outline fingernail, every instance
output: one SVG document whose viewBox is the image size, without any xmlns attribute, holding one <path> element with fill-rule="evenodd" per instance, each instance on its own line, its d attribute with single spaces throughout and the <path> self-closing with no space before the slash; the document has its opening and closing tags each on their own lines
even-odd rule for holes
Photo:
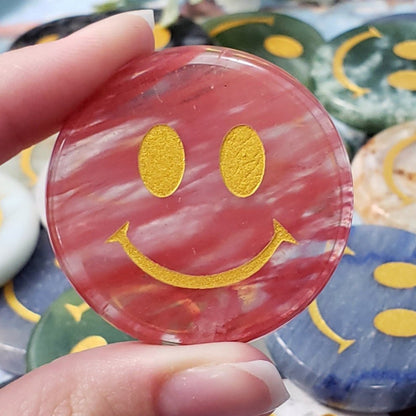
<svg viewBox="0 0 416 416">
<path fill-rule="evenodd" d="M 192 416 L 196 415 L 203 416 L 223 415 L 244 416 L 254 416 L 269 413 L 288 399 L 289 395 L 275 366 L 267 361 L 259 360 L 249 362 L 231 363 L 191 368 L 172 375 L 161 387 L 158 398 L 158 409 L 161 416 Z"/>
<path fill-rule="evenodd" d="M 152 30 L 154 29 L 155 23 L 154 17 L 154 13 L 152 9 L 144 9 L 142 10 L 135 10 L 127 12 L 125 13 L 131 14 L 142 17 L 148 23 Z"/>
</svg>

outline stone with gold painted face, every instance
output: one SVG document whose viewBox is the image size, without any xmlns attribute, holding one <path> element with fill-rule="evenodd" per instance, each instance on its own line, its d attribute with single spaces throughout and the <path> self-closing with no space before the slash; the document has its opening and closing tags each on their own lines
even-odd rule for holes
<svg viewBox="0 0 416 416">
<path fill-rule="evenodd" d="M 355 208 L 364 222 L 402 228 L 416 233 L 416 121 L 410 121 L 387 129 L 374 136 L 356 155 L 352 163 L 352 168 L 354 183 Z"/>
<path fill-rule="evenodd" d="M 416 118 L 416 22 L 404 18 L 396 20 L 364 25 L 340 35 L 318 49 L 312 65 L 312 75 L 314 82 L 314 92 L 329 112 L 346 123 L 371 133 L 376 133 L 390 126 Z"/>
<path fill-rule="evenodd" d="M 133 338 L 118 330 L 105 321 L 86 304 L 72 288 L 63 294 L 51 304 L 33 330 L 27 350 L 27 372 L 31 370 L 65 355 L 117 342 L 133 340 Z"/>
<path fill-rule="evenodd" d="M 302 309 L 324 285 L 341 255 L 350 221 L 352 192 L 348 162 L 342 144 L 325 111 L 305 88 L 276 66 L 253 55 L 218 47 L 201 46 L 173 48 L 133 62 L 121 71 L 69 121 L 58 140 L 50 170 L 48 190 L 48 219 L 51 235 L 61 266 L 88 303 L 112 323 L 139 339 L 154 342 L 188 343 L 227 340 L 249 340 L 276 328 Z"/>
<path fill-rule="evenodd" d="M 310 66 L 314 52 L 324 41 L 320 34 L 311 26 L 295 18 L 289 16 L 266 12 L 258 12 L 256 13 L 240 13 L 223 16 L 211 19 L 205 22 L 203 26 L 218 45 L 245 51 L 251 53 L 275 63 L 295 77 L 306 86 L 311 87 Z"/>
<path fill-rule="evenodd" d="M 23 269 L 9 282 L 1 289 L 0 298 L 0 369 L 19 376 L 25 372 L 26 366 L 26 350 L 30 335 L 36 324 L 40 319 L 41 315 L 58 296 L 70 287 L 68 280 L 59 268 L 49 242 L 46 230 L 41 230 L 39 240 L 32 257 Z"/>
<path fill-rule="evenodd" d="M 416 310 L 414 301 L 416 289 L 416 235 L 403 230 L 381 226 L 360 225 L 352 227 L 345 254 L 329 283 L 308 309 L 268 338 L 267 345 L 276 364 L 282 373 L 320 401 L 345 410 L 375 413 L 399 411 L 416 405 Z"/>
</svg>

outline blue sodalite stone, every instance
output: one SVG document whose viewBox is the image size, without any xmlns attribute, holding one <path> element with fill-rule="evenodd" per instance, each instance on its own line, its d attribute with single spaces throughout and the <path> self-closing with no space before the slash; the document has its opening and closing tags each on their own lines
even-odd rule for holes
<svg viewBox="0 0 416 416">
<path fill-rule="evenodd" d="M 352 411 L 369 412 L 389 412 L 416 406 L 416 235 L 407 231 L 379 226 L 359 225 L 352 227 L 347 250 L 332 278 L 313 304 L 285 326 L 268 337 L 267 344 L 272 357 L 281 372 L 320 401 L 332 406 Z M 398 272 L 387 273 L 381 283 L 375 279 L 375 271 L 386 270 L 386 264 L 401 262 Z M 383 313 L 392 318 L 381 324 L 377 320 Z M 397 309 L 406 310 L 405 315 L 396 314 Z M 402 282 L 405 271 L 408 275 L 406 285 Z M 390 334 L 388 328 L 397 334 Z M 403 322 L 403 317 L 411 318 Z M 403 324 L 407 331 L 404 335 Z"/>
<path fill-rule="evenodd" d="M 27 346 L 31 332 L 40 316 L 55 299 L 71 286 L 62 271 L 55 264 L 55 257 L 49 242 L 47 232 L 42 228 L 37 247 L 28 263 L 14 279 L 0 291 L 0 369 L 13 374 L 20 375 L 24 373 L 26 368 L 25 357 Z M 14 307 L 10 306 L 10 290 L 15 297 L 15 301 L 11 303 Z M 16 300 L 21 305 L 16 307 Z"/>
</svg>

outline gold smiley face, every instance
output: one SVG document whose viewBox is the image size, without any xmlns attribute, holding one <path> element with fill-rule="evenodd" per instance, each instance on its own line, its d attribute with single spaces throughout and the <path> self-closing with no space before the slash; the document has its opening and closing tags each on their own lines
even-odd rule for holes
<svg viewBox="0 0 416 416">
<path fill-rule="evenodd" d="M 127 235 L 130 223 L 126 223 L 107 239 L 107 243 L 115 242 L 120 244 L 125 253 L 136 266 L 152 277 L 166 284 L 182 288 L 201 289 L 217 288 L 232 285 L 248 278 L 261 269 L 271 258 L 279 246 L 284 242 L 296 244 L 296 240 L 276 219 L 272 219 L 273 223 L 274 234 L 268 244 L 255 256 L 247 262 L 237 267 L 218 273 L 207 275 L 193 275 L 181 273 L 159 265 L 141 252 L 132 244 Z M 142 140 L 138 154 L 138 163 L 139 173 L 145 187 L 155 197 L 166 198 L 172 195 L 179 187 L 185 170 L 185 151 L 181 139 L 174 129 L 166 125 L 157 125 L 149 130 Z M 266 161 L 264 149 L 261 141 L 254 129 L 246 125 L 233 127 L 225 136 L 219 154 L 219 165 L 225 186 L 235 196 L 239 198 L 246 198 L 254 194 L 261 184 L 264 174 Z"/>
<path fill-rule="evenodd" d="M 404 308 L 398 308 L 394 309 L 388 309 L 380 312 L 374 317 L 373 322 L 374 327 L 380 332 L 388 336 L 407 338 L 416 336 L 416 311 Z M 376 267 L 373 273 L 374 280 L 383 286 L 395 289 L 411 289 L 416 287 L 416 265 L 404 262 L 388 262 Z M 339 345 L 338 354 L 343 352 L 356 342 L 356 340 L 343 338 L 328 325 L 322 315 L 319 309 L 317 300 L 315 299 L 308 308 L 309 315 L 313 323 L 322 334 L 332 341 Z M 355 256 L 355 252 L 347 247 L 345 251 L 344 255 L 348 255 Z"/>
<path fill-rule="evenodd" d="M 355 35 L 343 42 L 335 52 L 332 64 L 332 68 L 335 79 L 347 89 L 354 93 L 355 98 L 371 92 L 370 88 L 364 86 L 360 86 L 355 83 L 346 75 L 344 67 L 344 62 L 350 52 L 357 46 L 373 38 L 382 38 L 384 34 L 374 27 L 369 27 L 368 30 L 362 32 Z M 416 91 L 416 70 L 400 70 L 389 74 L 386 79 L 389 85 L 395 88 L 412 91 Z M 416 60 L 416 40 L 407 40 L 395 44 L 392 49 L 393 53 L 399 58 L 409 60 Z"/>
</svg>

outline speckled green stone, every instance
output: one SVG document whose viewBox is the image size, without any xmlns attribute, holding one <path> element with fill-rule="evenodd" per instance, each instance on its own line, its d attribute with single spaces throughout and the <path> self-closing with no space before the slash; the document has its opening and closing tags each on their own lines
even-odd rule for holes
<svg viewBox="0 0 416 416">
<path fill-rule="evenodd" d="M 388 81 L 389 75 L 398 71 L 416 71 L 416 60 L 398 56 L 393 49 L 396 45 L 406 41 L 416 41 L 416 22 L 406 19 L 397 20 L 365 25 L 344 33 L 318 49 L 312 64 L 312 76 L 314 83 L 314 91 L 317 97 L 330 113 L 340 120 L 369 134 L 373 134 L 393 125 L 416 118 L 416 91 L 391 86 Z M 351 85 L 355 85 L 362 94 L 358 96 Z M 334 73 L 334 61 L 338 71 L 338 77 Z M 381 36 L 376 36 L 377 30 Z M 411 49 L 415 49 L 414 43 Z"/>
<path fill-rule="evenodd" d="M 282 68 L 308 87 L 311 87 L 310 69 L 311 61 L 315 51 L 324 41 L 320 34 L 311 26 L 295 18 L 275 13 L 260 12 L 256 13 L 241 13 L 226 15 L 206 21 L 203 26 L 214 41 L 218 45 L 248 52 L 270 61 Z M 293 39 L 295 44 L 301 45 L 302 53 L 296 57 L 283 57 L 269 51 L 265 46 L 265 40 L 278 35 Z"/>
<path fill-rule="evenodd" d="M 29 371 L 42 365 L 52 361 L 71 352 L 72 348 L 88 337 L 95 336 L 101 337 L 107 344 L 124 341 L 128 341 L 133 339 L 108 323 L 92 310 L 86 307 L 77 310 L 80 310 L 79 323 L 73 316 L 65 306 L 70 305 L 76 306 L 85 305 L 84 302 L 75 291 L 71 289 L 59 297 L 49 308 L 43 315 L 33 332 L 28 346 L 27 355 L 27 370 Z"/>
</svg>

